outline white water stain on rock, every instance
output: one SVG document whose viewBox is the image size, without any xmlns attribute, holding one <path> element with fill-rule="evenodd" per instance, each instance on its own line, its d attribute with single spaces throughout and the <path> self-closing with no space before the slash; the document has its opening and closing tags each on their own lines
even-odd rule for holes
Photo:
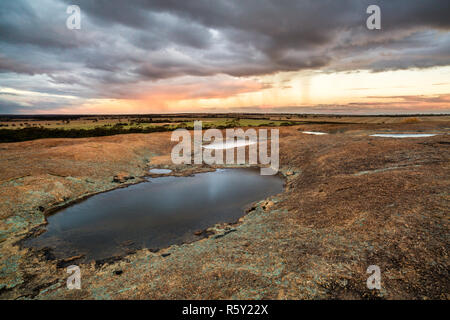
<svg viewBox="0 0 450 320">
<path fill-rule="evenodd" d="M 233 141 L 235 140 L 232 140 L 223 142 L 214 143 L 216 142 L 206 145 L 204 145 L 203 148 L 208 149 L 212 149 L 219 150 L 228 149 L 246 146 L 248 145 L 252 145 L 257 143 L 256 141 L 242 140 Z"/>
<path fill-rule="evenodd" d="M 438 135 L 436 134 L 420 134 L 406 133 L 404 134 L 373 134 L 369 136 L 379 137 L 396 138 L 411 138 L 430 137 Z"/>
<path fill-rule="evenodd" d="M 156 174 L 167 174 L 172 172 L 172 170 L 168 169 L 159 169 L 155 168 L 148 171 L 151 173 Z"/>
<path fill-rule="evenodd" d="M 326 135 L 329 133 L 319 132 L 305 131 L 301 131 L 306 134 L 317 135 Z"/>
<path fill-rule="evenodd" d="M 397 166 L 384 168 L 371 170 L 363 171 L 358 172 L 353 175 L 358 176 L 370 174 L 379 173 L 392 170 L 403 169 L 408 168 L 419 167 L 422 165 L 414 165 L 410 166 Z"/>
</svg>

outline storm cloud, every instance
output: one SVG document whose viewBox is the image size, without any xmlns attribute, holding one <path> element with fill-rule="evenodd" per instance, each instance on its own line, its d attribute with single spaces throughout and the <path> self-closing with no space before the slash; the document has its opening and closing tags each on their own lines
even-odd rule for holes
<svg viewBox="0 0 450 320">
<path fill-rule="evenodd" d="M 82 98 L 122 98 L 141 90 L 152 90 L 160 81 L 205 78 L 214 76 L 247 77 L 272 74 L 285 71 L 314 70 L 325 72 L 362 70 L 379 71 L 450 65 L 450 18 L 450 2 L 438 0 L 399 0 L 395 1 L 357 0 L 248 0 L 244 1 L 206 0 L 185 1 L 173 0 L 136 0 L 132 1 L 110 0 L 39 0 L 0 1 L 0 78 L 3 85 L 18 89 L 72 95 Z M 366 7 L 375 3 L 381 7 L 382 30 L 373 31 L 366 29 Z M 67 5 L 77 4 L 81 9 L 81 30 L 66 29 Z"/>
</svg>

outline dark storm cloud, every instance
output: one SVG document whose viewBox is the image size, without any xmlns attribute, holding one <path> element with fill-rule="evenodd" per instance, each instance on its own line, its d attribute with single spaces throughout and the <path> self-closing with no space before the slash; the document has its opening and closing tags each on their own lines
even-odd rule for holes
<svg viewBox="0 0 450 320">
<path fill-rule="evenodd" d="M 19 103 L 14 102 L 1 98 L 0 99 L 0 114 L 12 114 L 19 113 L 23 110 L 28 108 Z"/>
<path fill-rule="evenodd" d="M 157 24 L 152 16 L 156 13 L 176 16 L 187 29 L 191 24 L 220 31 L 230 44 L 229 50 L 238 47 L 257 50 L 267 56 L 274 65 L 290 65 L 295 68 L 315 67 L 315 63 L 305 64 L 286 57 L 286 52 L 293 50 L 307 51 L 314 57 L 315 53 L 322 55 L 324 50 L 332 48 L 340 33 L 344 31 L 356 33 L 366 38 L 367 43 L 375 42 L 378 36 L 365 28 L 366 8 L 371 4 L 378 4 L 382 9 L 383 28 L 388 32 L 392 32 L 425 28 L 437 28 L 448 30 L 450 26 L 448 15 L 450 11 L 450 2 L 438 0 L 425 1 L 419 0 L 380 1 L 368 0 L 340 0 L 274 1 L 262 0 L 232 1 L 211 1 L 207 0 L 187 1 L 170 0 L 136 1 L 133 7 L 120 0 L 104 1 L 80 0 L 76 2 L 93 16 L 109 23 L 122 23 L 129 26 L 140 27 L 151 33 L 160 32 L 166 28 L 164 22 Z M 179 43 L 176 39 L 172 39 L 174 43 Z M 317 66 L 323 66 L 320 62 Z M 121 18 L 117 19 L 119 13 Z"/>
<path fill-rule="evenodd" d="M 25 74 L 32 75 L 45 72 L 45 70 L 39 68 L 32 65 L 30 65 L 24 64 L 13 59 L 8 58 L 0 55 L 0 73 L 4 73 L 11 72 Z"/>
<path fill-rule="evenodd" d="M 234 76 L 251 76 L 306 69 L 319 69 L 325 71 L 348 71 L 362 69 L 377 71 L 392 69 L 423 68 L 450 64 L 449 32 L 450 26 L 450 2 L 439 0 L 377 0 L 248 0 L 244 1 L 206 0 L 185 1 L 173 0 L 137 0 L 133 1 L 113 0 L 51 0 L 45 1 L 17 0 L 0 2 L 0 74 L 13 73 L 27 75 L 46 75 L 49 88 L 61 92 L 67 91 L 86 97 L 114 96 L 118 86 L 133 86 L 143 81 L 154 81 L 185 76 L 201 77 L 222 74 Z M 371 4 L 378 4 L 382 11 L 382 31 L 369 31 L 366 27 L 366 8 Z M 67 5 L 80 5 L 82 17 L 82 30 L 68 30 L 65 26 Z"/>
<path fill-rule="evenodd" d="M 1 33 L 0 42 L 15 45 L 31 45 L 51 50 L 56 48 L 67 49 L 90 44 L 91 39 L 85 36 L 79 37 L 74 41 L 74 34 L 70 32 L 67 28 L 60 28 L 65 25 L 66 16 L 60 14 L 55 15 L 51 13 L 57 8 L 39 8 L 42 10 L 36 10 L 36 7 L 31 6 L 29 2 L 19 0 L 15 1 L 5 0 L 0 2 L 0 29 Z M 62 13 L 65 13 L 65 6 L 61 6 Z M 39 5 L 39 2 L 34 2 L 34 6 Z"/>
</svg>

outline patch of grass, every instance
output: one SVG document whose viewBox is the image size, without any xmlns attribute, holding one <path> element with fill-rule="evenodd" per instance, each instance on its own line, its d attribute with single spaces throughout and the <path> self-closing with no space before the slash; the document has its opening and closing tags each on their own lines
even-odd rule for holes
<svg viewBox="0 0 450 320">
<path fill-rule="evenodd" d="M 144 127 L 124 128 L 121 126 L 113 126 L 109 127 L 96 127 L 92 129 L 65 129 L 59 128 L 53 129 L 38 127 L 25 128 L 12 130 L 6 129 L 0 129 L 0 142 L 15 142 L 39 139 L 48 138 L 79 138 L 101 136 L 105 136 L 130 133 L 145 133 L 167 131 L 169 130 L 162 126 L 149 127 L 143 128 Z"/>
<path fill-rule="evenodd" d="M 146 133 L 171 131 L 182 128 L 193 130 L 194 126 L 194 121 L 187 121 L 172 123 L 163 122 L 151 123 L 145 122 L 135 123 L 123 122 L 107 123 L 82 125 L 74 126 L 68 123 L 64 126 L 54 127 L 35 126 L 19 127 L 14 128 L 10 127 L 8 129 L 0 128 L 0 142 L 16 142 L 39 139 L 50 138 L 80 138 L 133 133 Z M 225 118 L 223 119 L 213 119 L 210 121 L 203 121 L 203 129 L 215 128 L 222 129 L 240 127 L 282 126 L 296 125 L 296 122 L 277 121 L 251 119 Z"/>
</svg>

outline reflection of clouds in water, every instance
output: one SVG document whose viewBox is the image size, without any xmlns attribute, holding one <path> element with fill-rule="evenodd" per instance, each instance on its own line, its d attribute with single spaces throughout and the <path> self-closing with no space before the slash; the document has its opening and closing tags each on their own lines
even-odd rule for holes
<svg viewBox="0 0 450 320">
<path fill-rule="evenodd" d="M 167 174 L 172 172 L 172 170 L 168 169 L 159 169 L 155 168 L 148 171 L 151 173 L 158 174 Z"/>
<path fill-rule="evenodd" d="M 215 174 L 211 175 L 211 174 L 207 175 L 207 181 L 206 179 L 207 189 L 206 187 L 207 193 L 207 198 L 208 200 L 212 199 L 216 199 L 219 194 L 223 192 L 226 187 L 229 183 L 229 177 L 226 175 L 226 171 L 220 169 L 215 171 Z M 220 179 L 216 179 L 218 174 L 222 175 Z"/>
<path fill-rule="evenodd" d="M 371 136 L 377 137 L 381 137 L 400 138 L 406 138 L 423 137 L 429 137 L 436 136 L 436 134 L 373 134 Z"/>
<path fill-rule="evenodd" d="M 217 143 L 215 142 L 208 145 L 203 146 L 203 148 L 208 149 L 220 150 L 234 148 L 250 145 L 252 145 L 257 143 L 256 141 L 242 140 L 230 140 L 223 142 L 219 142 Z"/>
<path fill-rule="evenodd" d="M 326 135 L 329 133 L 320 132 L 304 131 L 302 132 L 306 134 L 317 135 Z"/>
</svg>

